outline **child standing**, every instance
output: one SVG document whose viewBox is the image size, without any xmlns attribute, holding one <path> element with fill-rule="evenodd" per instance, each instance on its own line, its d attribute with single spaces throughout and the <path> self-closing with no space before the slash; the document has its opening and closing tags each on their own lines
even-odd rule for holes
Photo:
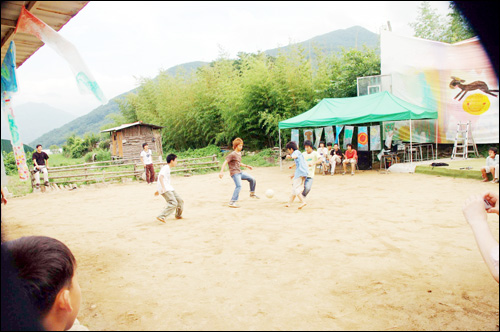
<svg viewBox="0 0 500 332">
<path fill-rule="evenodd" d="M 156 219 L 164 223 L 166 222 L 166 218 L 175 210 L 175 219 L 182 219 L 183 206 L 184 202 L 180 196 L 176 193 L 173 187 L 170 182 L 171 176 L 171 169 L 177 165 L 177 156 L 174 154 L 169 154 L 167 157 L 167 164 L 161 168 L 158 178 L 157 185 L 158 192 L 154 195 L 161 194 L 167 202 L 167 206 Z"/>
<path fill-rule="evenodd" d="M 154 166 L 153 165 L 152 152 L 149 148 L 147 143 L 143 143 L 143 150 L 140 155 L 142 163 L 143 163 L 145 171 L 145 173 L 147 184 L 151 184 L 154 182 L 155 176 Z"/>
<path fill-rule="evenodd" d="M 299 151 L 295 142 L 292 141 L 287 143 L 286 148 L 289 154 L 285 157 L 288 159 L 294 159 L 296 168 L 295 173 L 290 177 L 293 179 L 292 186 L 292 193 L 290 197 L 289 202 L 284 206 L 289 207 L 293 202 L 296 196 L 302 204 L 297 208 L 301 209 L 307 205 L 305 198 L 302 194 L 304 187 L 305 180 L 308 174 L 308 169 L 303 154 Z M 293 166 L 289 167 L 292 168 Z"/>
<path fill-rule="evenodd" d="M 249 182 L 250 188 L 250 197 L 256 199 L 260 199 L 255 193 L 256 181 L 253 177 L 248 174 L 241 171 L 241 166 L 246 167 L 251 170 L 253 169 L 252 166 L 246 165 L 241 163 L 241 152 L 243 148 L 243 140 L 240 138 L 236 138 L 233 142 L 233 149 L 234 151 L 229 154 L 223 164 L 220 171 L 219 176 L 222 179 L 225 166 L 228 164 L 229 166 L 230 175 L 235 183 L 235 188 L 230 202 L 228 207 L 237 208 L 241 207 L 237 203 L 239 198 L 239 194 L 241 189 L 241 180 L 245 180 Z"/>
</svg>

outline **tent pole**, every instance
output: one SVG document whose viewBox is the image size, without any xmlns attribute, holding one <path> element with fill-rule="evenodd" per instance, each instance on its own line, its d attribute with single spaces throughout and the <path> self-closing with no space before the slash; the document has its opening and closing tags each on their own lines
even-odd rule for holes
<svg viewBox="0 0 500 332">
<path fill-rule="evenodd" d="M 435 156 L 434 160 L 437 160 L 438 152 L 438 122 L 439 122 L 437 118 L 436 120 L 436 124 L 435 135 L 435 139 L 436 149 Z"/>
<path fill-rule="evenodd" d="M 410 117 L 410 167 L 412 167 L 412 155 L 413 157 L 412 148 L 412 122 Z"/>
<path fill-rule="evenodd" d="M 279 151 L 280 167 L 280 172 L 282 169 L 282 165 L 281 150 L 281 133 L 279 128 Z"/>
</svg>

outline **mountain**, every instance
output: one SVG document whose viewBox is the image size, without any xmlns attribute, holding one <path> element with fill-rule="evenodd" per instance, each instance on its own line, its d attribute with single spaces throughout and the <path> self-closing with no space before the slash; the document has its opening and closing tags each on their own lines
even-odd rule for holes
<svg viewBox="0 0 500 332">
<path fill-rule="evenodd" d="M 58 128 L 75 119 L 75 115 L 69 113 L 46 104 L 29 102 L 15 107 L 15 117 L 19 130 L 21 140 L 26 143 L 33 142 L 31 145 L 35 144 L 34 140 L 41 135 L 55 128 Z M 1 138 L 10 140 L 11 138 L 8 122 L 4 114 L 2 115 L 1 128 Z"/>
<path fill-rule="evenodd" d="M 344 48 L 348 49 L 353 48 L 361 49 L 363 45 L 374 49 L 379 46 L 379 36 L 376 34 L 360 26 L 354 26 L 347 29 L 336 30 L 322 35 L 314 37 L 308 40 L 294 44 L 301 46 L 308 51 L 310 46 L 312 51 L 315 46 L 326 53 L 338 53 Z M 265 51 L 265 53 L 271 56 L 277 56 L 281 52 L 286 52 L 291 46 L 285 46 Z"/>
<path fill-rule="evenodd" d="M 86 132 L 99 133 L 102 126 L 113 121 L 106 118 L 107 115 L 120 112 L 119 106 L 116 102 L 117 99 L 124 98 L 127 94 L 135 92 L 137 88 L 124 93 L 112 99 L 108 104 L 100 106 L 91 112 L 72 121 L 59 128 L 53 130 L 36 139 L 35 141 L 47 147 L 54 144 L 61 146 L 65 143 L 67 137 L 73 133 L 79 136 L 83 136 Z M 326 52 L 331 53 L 336 53 L 341 51 L 343 46 L 347 49 L 356 47 L 360 48 L 365 45 L 371 48 L 377 48 L 379 44 L 379 36 L 360 26 L 356 26 L 346 29 L 336 30 L 323 35 L 317 36 L 303 42 L 296 43 L 303 46 L 307 50 L 311 47 L 317 47 Z M 184 72 L 189 73 L 209 63 L 198 61 L 173 66 L 165 71 L 172 75 Z M 290 45 L 264 51 L 267 55 L 277 56 L 279 52 L 286 52 L 290 49 Z"/>
</svg>

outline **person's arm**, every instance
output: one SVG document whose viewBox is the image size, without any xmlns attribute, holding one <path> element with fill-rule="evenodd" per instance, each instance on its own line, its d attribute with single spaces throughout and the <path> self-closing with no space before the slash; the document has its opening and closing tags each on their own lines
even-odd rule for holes
<svg viewBox="0 0 500 332">
<path fill-rule="evenodd" d="M 493 236 L 487 222 L 486 211 L 484 205 L 484 198 L 478 195 L 473 195 L 466 200 L 462 208 L 465 218 L 469 224 L 474 234 L 475 239 L 483 259 L 494 279 L 499 283 L 498 261 L 495 260 L 492 254 L 494 250 L 498 250 L 498 243 Z"/>
<path fill-rule="evenodd" d="M 7 204 L 6 196 L 5 195 L 3 191 L 3 188 L 1 188 L 1 203 L 5 205 L 6 204 Z"/>
<path fill-rule="evenodd" d="M 354 151 L 353 158 L 354 159 L 356 159 L 357 161 L 358 157 L 357 154 L 357 150 L 352 150 Z"/>
<path fill-rule="evenodd" d="M 240 162 L 240 166 L 245 167 L 251 170 L 253 169 L 253 167 L 249 165 L 243 164 Z"/>
<path fill-rule="evenodd" d="M 44 156 L 46 157 L 45 160 L 45 166 L 48 170 L 49 166 L 49 161 L 48 163 L 49 156 L 48 155 Z"/>
<path fill-rule="evenodd" d="M 222 178 L 224 174 L 223 172 L 224 172 L 225 167 L 228 163 L 228 160 L 226 159 L 223 164 L 220 171 L 219 176 L 222 180 Z"/>
</svg>

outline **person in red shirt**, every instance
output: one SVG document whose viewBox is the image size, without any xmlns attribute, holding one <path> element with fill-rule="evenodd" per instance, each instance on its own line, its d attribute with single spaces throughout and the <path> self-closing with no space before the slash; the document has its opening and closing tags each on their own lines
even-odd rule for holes
<svg viewBox="0 0 500 332">
<path fill-rule="evenodd" d="M 351 175 L 354 175 L 355 167 L 358 159 L 356 150 L 352 149 L 352 144 L 347 144 L 347 150 L 345 151 L 343 165 L 344 172 L 341 174 L 345 175 L 347 170 L 347 164 L 351 164 Z"/>
</svg>

